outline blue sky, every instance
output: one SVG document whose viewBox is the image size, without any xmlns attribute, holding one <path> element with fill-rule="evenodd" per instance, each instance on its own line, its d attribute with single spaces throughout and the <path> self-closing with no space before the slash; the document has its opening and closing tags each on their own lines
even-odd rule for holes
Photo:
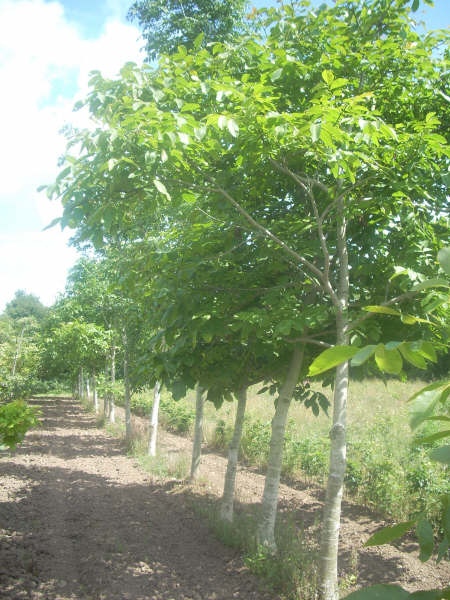
<svg viewBox="0 0 450 600">
<path fill-rule="evenodd" d="M 74 102 L 86 94 L 89 70 L 98 69 L 106 76 L 115 76 L 125 61 L 143 62 L 139 30 L 125 19 L 132 0 L 0 0 L 0 79 L 2 86 L 0 97 L 0 162 L 2 173 L 0 194 L 0 312 L 19 288 L 35 294 L 47 305 L 53 302 L 58 292 L 63 292 L 68 268 L 76 261 L 76 251 L 66 245 L 71 233 L 54 228 L 47 231 L 41 231 L 61 210 L 57 202 L 48 202 L 44 194 L 35 192 L 39 185 L 52 182 L 58 173 L 57 162 L 65 147 L 64 139 L 59 132 L 65 122 L 84 127 L 87 123 L 82 113 L 71 113 Z M 425 18 L 428 28 L 447 27 L 450 23 L 450 0 L 436 0 L 434 8 L 426 8 Z M 268 4 L 262 0 L 255 0 L 254 4 L 259 7 Z M 417 12 L 418 18 L 424 18 L 424 9 Z"/>
</svg>

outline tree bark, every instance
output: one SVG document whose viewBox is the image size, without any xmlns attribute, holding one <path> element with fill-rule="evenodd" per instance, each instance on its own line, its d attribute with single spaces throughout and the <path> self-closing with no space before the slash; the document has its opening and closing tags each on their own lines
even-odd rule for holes
<svg viewBox="0 0 450 600">
<path fill-rule="evenodd" d="M 130 404 L 131 396 L 128 365 L 129 367 L 129 359 L 128 342 L 125 327 L 123 330 L 124 359 L 123 365 L 124 379 L 125 401 L 125 431 L 126 439 L 127 443 L 130 443 L 132 438 L 131 417 L 131 409 Z"/>
<path fill-rule="evenodd" d="M 105 419 L 106 418 L 108 418 L 109 414 L 109 392 L 107 391 L 108 381 L 109 372 L 108 369 L 108 363 L 106 358 L 106 360 L 104 373 L 105 379 L 105 384 L 106 388 L 103 399 L 104 401 L 103 411 Z"/>
<path fill-rule="evenodd" d="M 196 390 L 196 413 L 194 429 L 194 436 L 192 457 L 190 479 L 192 481 L 196 479 L 198 474 L 201 456 L 201 447 L 203 439 L 203 420 L 204 398 L 204 390 L 197 383 Z"/>
<path fill-rule="evenodd" d="M 93 404 L 95 412 L 97 414 L 99 410 L 99 406 L 98 399 L 96 385 L 96 373 L 94 369 L 92 376 L 92 386 Z"/>
<path fill-rule="evenodd" d="M 273 553 L 277 550 L 274 534 L 278 500 L 278 494 L 287 417 L 292 397 L 300 375 L 303 361 L 304 347 L 295 346 L 288 372 L 284 384 L 280 390 L 276 405 L 275 414 L 272 421 L 272 432 L 268 460 L 268 464 L 263 496 L 260 523 L 257 534 L 258 543 L 265 546 Z"/>
<path fill-rule="evenodd" d="M 154 395 L 152 409 L 150 419 L 150 431 L 148 449 L 148 456 L 155 456 L 156 454 L 157 435 L 159 418 L 160 393 L 161 387 L 161 382 L 156 382 L 154 389 Z"/>
<path fill-rule="evenodd" d="M 89 374 L 86 378 L 86 391 L 87 399 L 89 402 L 90 396 L 90 381 Z"/>
<path fill-rule="evenodd" d="M 111 349 L 111 365 L 110 369 L 111 377 L 111 383 L 112 389 L 109 398 L 109 419 L 110 423 L 115 423 L 115 394 L 114 389 L 115 383 L 116 361 L 115 363 L 116 351 L 116 347 L 114 343 Z"/>
<path fill-rule="evenodd" d="M 330 452 L 330 468 L 328 477 L 324 510 L 320 555 L 320 596 L 322 600 L 338 600 L 339 596 L 338 583 L 338 553 L 341 507 L 346 466 L 346 409 L 348 389 L 348 361 L 337 367 L 335 377 L 335 387 L 333 403 L 333 423 L 330 432 L 331 443 Z M 336 315 L 337 345 L 348 344 L 348 316 L 349 274 L 346 241 L 346 224 L 342 199 L 337 206 L 338 223 L 337 234 L 337 242 L 339 261 L 338 305 Z"/>
<path fill-rule="evenodd" d="M 78 372 L 77 385 L 77 400 L 81 400 L 82 398 L 82 373 L 80 368 Z"/>
<path fill-rule="evenodd" d="M 243 427 L 247 398 L 247 387 L 243 387 L 237 394 L 238 403 L 237 408 L 233 436 L 229 447 L 227 468 L 225 477 L 223 494 L 221 504 L 220 514 L 222 519 L 232 523 L 233 515 L 233 510 L 235 490 L 235 484 L 237 468 L 238 456 Z"/>
<path fill-rule="evenodd" d="M 20 355 L 21 347 L 23 340 L 25 330 L 25 326 L 24 326 L 21 331 L 21 332 L 17 341 L 15 354 L 13 362 L 12 372 L 12 376 L 14 376 L 16 371 L 17 365 L 18 360 Z"/>
<path fill-rule="evenodd" d="M 82 366 L 80 369 L 80 400 L 83 401 L 85 396 L 84 395 L 84 371 Z"/>
</svg>

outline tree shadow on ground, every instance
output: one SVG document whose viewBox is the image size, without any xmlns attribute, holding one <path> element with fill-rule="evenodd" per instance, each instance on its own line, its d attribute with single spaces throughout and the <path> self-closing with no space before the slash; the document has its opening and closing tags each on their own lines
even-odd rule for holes
<svg viewBox="0 0 450 600">
<path fill-rule="evenodd" d="M 59 415 L 58 429 L 54 431 L 38 430 L 31 433 L 16 456 L 32 457 L 33 464 L 19 464 L 6 456 L 0 463 L 0 474 L 25 483 L 7 501 L 0 503 L 0 528 L 4 529 L 0 544 L 0 590 L 6 590 L 5 598 L 29 598 L 33 590 L 37 597 L 52 600 L 67 598 L 142 599 L 146 598 L 187 600 L 274 599 L 274 594 L 261 591 L 261 585 L 244 569 L 235 551 L 225 547 L 213 537 L 206 522 L 197 514 L 209 514 L 217 503 L 216 497 L 174 481 L 145 481 L 146 476 L 140 473 L 139 482 L 124 484 L 112 475 L 90 473 L 76 464 L 76 460 L 91 458 L 93 466 L 97 456 L 118 457 L 122 451 L 120 441 L 91 430 L 92 416 L 83 417 L 86 426 L 81 437 L 69 432 L 71 421 L 79 422 L 80 409 L 77 404 L 52 398 L 47 407 L 43 401 L 44 417 L 53 420 Z M 366 553 L 358 558 L 358 585 L 394 581 L 403 575 L 398 558 Z M 317 537 L 317 521 L 320 517 L 322 503 L 313 497 L 312 503 L 300 507 L 282 499 L 279 506 L 280 519 L 294 522 L 304 535 Z M 351 550 L 343 549 L 340 558 L 340 572 L 351 572 L 353 558 Z M 65 467 L 39 462 L 39 458 L 50 455 L 73 461 Z M 237 503 L 236 510 L 257 519 L 259 506 Z M 352 517 L 352 505 L 344 506 L 344 520 Z"/>
</svg>

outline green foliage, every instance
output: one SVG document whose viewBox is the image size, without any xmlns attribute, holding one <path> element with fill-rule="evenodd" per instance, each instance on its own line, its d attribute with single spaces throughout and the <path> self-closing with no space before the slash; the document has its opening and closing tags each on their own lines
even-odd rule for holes
<svg viewBox="0 0 450 600">
<path fill-rule="evenodd" d="M 184 406 L 179 402 L 169 399 L 161 399 L 160 407 L 161 415 L 161 420 L 169 430 L 182 434 L 189 432 L 195 420 L 195 411 L 193 407 Z"/>
<path fill-rule="evenodd" d="M 160 403 L 160 421 L 167 429 L 176 433 L 184 434 L 189 432 L 195 420 L 195 408 L 183 402 L 176 401 L 169 395 L 164 394 L 161 398 Z M 131 411 L 135 414 L 142 416 L 147 416 L 151 414 L 152 406 L 152 395 L 148 392 L 141 392 L 132 395 L 130 402 Z M 124 390 L 122 381 L 118 381 L 114 389 L 116 402 L 117 406 L 124 406 Z"/>
<path fill-rule="evenodd" d="M 241 440 L 241 453 L 244 460 L 252 464 L 256 464 L 261 467 L 266 466 L 267 462 L 268 452 L 271 435 L 271 428 L 270 423 L 257 420 L 250 422 L 246 419 L 244 423 Z"/>
<path fill-rule="evenodd" d="M 40 414 L 37 410 L 29 406 L 21 400 L 17 400 L 4 404 L 0 404 L 0 446 L 3 445 L 13 450 L 18 443 L 22 441 L 27 431 L 32 427 L 36 427 L 39 423 L 38 418 Z"/>
<path fill-rule="evenodd" d="M 7 303 L 5 313 L 11 318 L 15 320 L 28 317 L 33 317 L 36 321 L 40 322 L 44 319 L 48 312 L 48 309 L 40 302 L 39 298 L 32 294 L 28 294 L 22 290 L 16 291 L 14 299 Z"/>
<path fill-rule="evenodd" d="M 182 0 L 137 0 L 131 7 L 127 15 L 130 20 L 137 21 L 143 32 L 143 36 L 146 42 L 146 49 L 149 59 L 153 60 L 163 53 L 174 53 L 181 44 L 188 50 L 197 50 L 206 44 L 230 39 L 242 25 L 244 8 L 247 0 L 199 0 L 186 2 Z"/>
<path fill-rule="evenodd" d="M 0 402 L 6 402 L 14 400 L 22 400 L 28 398 L 39 389 L 39 385 L 36 379 L 35 379 L 30 375 L 23 375 L 19 373 L 14 375 L 7 374 L 2 376 L 0 374 Z"/>
<path fill-rule="evenodd" d="M 450 599 L 450 587 L 443 590 L 438 590 L 422 591 L 411 593 L 396 585 L 384 584 L 376 584 L 376 585 L 356 591 L 345 597 L 345 600 L 435 600 Z"/>
</svg>

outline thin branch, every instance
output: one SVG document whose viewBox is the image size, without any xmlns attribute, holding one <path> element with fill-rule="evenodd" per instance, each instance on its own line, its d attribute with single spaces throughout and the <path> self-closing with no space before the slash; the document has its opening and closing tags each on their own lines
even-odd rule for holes
<svg viewBox="0 0 450 600">
<path fill-rule="evenodd" d="M 337 197 L 334 203 L 338 202 L 344 198 L 347 194 L 364 183 L 371 179 L 373 179 L 373 176 L 369 175 L 366 177 L 362 177 L 351 186 L 342 191 L 340 195 Z"/>
<path fill-rule="evenodd" d="M 404 293 L 400 295 L 382 303 L 379 305 L 386 307 L 403 301 L 411 298 L 415 296 L 420 291 L 412 291 Z M 374 316 L 376 313 L 367 312 L 367 313 L 354 321 L 348 324 L 345 331 L 349 332 L 356 328 L 362 322 Z"/>
<path fill-rule="evenodd" d="M 332 286 L 329 278 L 330 260 L 330 254 L 326 243 L 326 239 L 323 230 L 321 217 L 319 216 L 317 204 L 314 195 L 310 186 L 305 183 L 305 181 L 311 181 L 317 184 L 317 180 L 310 178 L 303 180 L 302 177 L 292 171 L 287 167 L 279 163 L 273 159 L 270 159 L 273 165 L 279 170 L 290 176 L 305 192 L 310 199 L 315 219 L 317 223 L 319 240 L 324 258 L 324 269 L 321 278 L 324 288 L 329 294 L 334 304 L 337 304 L 337 299 L 336 292 Z M 327 194 L 328 194 L 328 188 L 321 183 Z"/>
<path fill-rule="evenodd" d="M 295 283 L 288 283 L 274 286 L 266 287 L 258 287 L 260 286 L 252 287 L 223 287 L 210 285 L 196 286 L 196 289 L 207 289 L 217 291 L 222 291 L 226 292 L 231 291 L 246 291 L 251 292 L 264 291 L 262 292 L 278 289 L 292 288 L 300 286 L 301 282 Z"/>
<path fill-rule="evenodd" d="M 298 338 L 283 338 L 289 343 L 297 343 L 301 342 L 305 343 L 309 343 L 320 346 L 321 347 L 329 348 L 333 347 L 333 345 L 320 340 L 317 340 L 311 337 L 300 337 Z"/>
<path fill-rule="evenodd" d="M 209 178 L 211 183 L 216 186 L 212 191 L 214 191 L 222 195 L 229 203 L 233 205 L 238 212 L 255 228 L 277 244 L 298 261 L 319 277 L 322 282 L 323 278 L 323 273 L 316 266 L 290 247 L 268 229 L 256 221 L 232 196 L 211 178 Z"/>
</svg>

